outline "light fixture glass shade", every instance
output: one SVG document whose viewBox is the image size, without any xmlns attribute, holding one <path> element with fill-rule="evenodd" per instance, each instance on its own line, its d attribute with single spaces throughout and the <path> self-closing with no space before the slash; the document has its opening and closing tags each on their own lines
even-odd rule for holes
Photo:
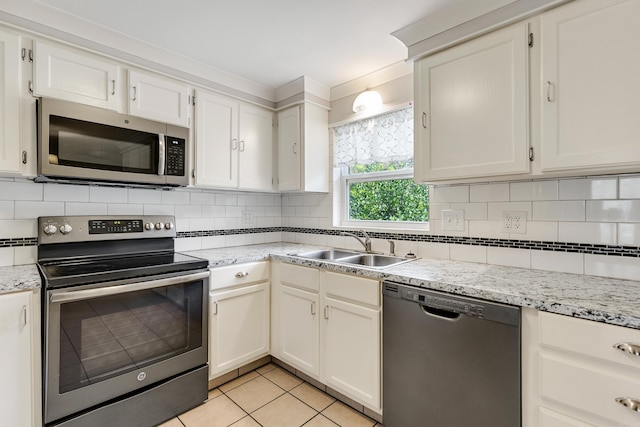
<svg viewBox="0 0 640 427">
<path fill-rule="evenodd" d="M 362 111 L 374 109 L 380 107 L 382 104 L 382 99 L 379 93 L 375 91 L 366 89 L 367 90 L 358 95 L 354 101 L 353 106 L 353 111 L 357 113 Z"/>
</svg>

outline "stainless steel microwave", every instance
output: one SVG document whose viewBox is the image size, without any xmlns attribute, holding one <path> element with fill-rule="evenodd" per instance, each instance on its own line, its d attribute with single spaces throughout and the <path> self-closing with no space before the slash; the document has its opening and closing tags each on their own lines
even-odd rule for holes
<svg viewBox="0 0 640 427">
<path fill-rule="evenodd" d="M 115 184 L 151 185 L 160 186 L 188 186 L 188 169 L 187 165 L 189 129 L 121 114 L 108 110 L 64 101 L 42 98 L 37 102 L 38 132 L 38 181 L 62 180 L 69 182 L 101 182 Z"/>
</svg>

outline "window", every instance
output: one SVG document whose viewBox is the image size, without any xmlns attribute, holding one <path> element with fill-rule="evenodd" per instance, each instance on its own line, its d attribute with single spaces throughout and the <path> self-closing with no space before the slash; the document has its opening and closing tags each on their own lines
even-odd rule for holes
<svg viewBox="0 0 640 427">
<path fill-rule="evenodd" d="M 340 170 L 340 187 L 337 191 L 339 211 L 335 216 L 337 225 L 356 226 L 368 226 L 384 228 L 425 228 L 429 218 L 428 201 L 428 186 L 413 182 L 413 109 L 409 107 L 339 126 L 334 128 L 334 166 Z"/>
</svg>

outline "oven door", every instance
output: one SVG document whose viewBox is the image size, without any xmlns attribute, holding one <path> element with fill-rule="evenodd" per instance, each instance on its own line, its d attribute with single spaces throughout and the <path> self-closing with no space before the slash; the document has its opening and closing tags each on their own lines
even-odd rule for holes
<svg viewBox="0 0 640 427">
<path fill-rule="evenodd" d="M 51 290 L 46 293 L 46 318 L 44 391 L 45 395 L 45 422 L 48 423 L 134 391 L 147 387 L 207 363 L 207 315 L 208 271 L 168 276 L 156 276 L 145 281 L 121 281 L 89 286 Z"/>
</svg>

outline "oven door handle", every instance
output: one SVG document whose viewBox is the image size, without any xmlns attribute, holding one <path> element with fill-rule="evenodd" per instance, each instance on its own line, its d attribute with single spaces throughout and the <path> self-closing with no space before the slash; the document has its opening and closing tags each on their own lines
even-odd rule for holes
<svg viewBox="0 0 640 427">
<path fill-rule="evenodd" d="M 83 290 L 52 293 L 49 298 L 51 303 L 59 303 L 76 301 L 118 294 L 129 292 L 179 284 L 204 279 L 209 277 L 209 271 L 180 276 L 127 284 L 108 286 L 97 288 Z"/>
</svg>

